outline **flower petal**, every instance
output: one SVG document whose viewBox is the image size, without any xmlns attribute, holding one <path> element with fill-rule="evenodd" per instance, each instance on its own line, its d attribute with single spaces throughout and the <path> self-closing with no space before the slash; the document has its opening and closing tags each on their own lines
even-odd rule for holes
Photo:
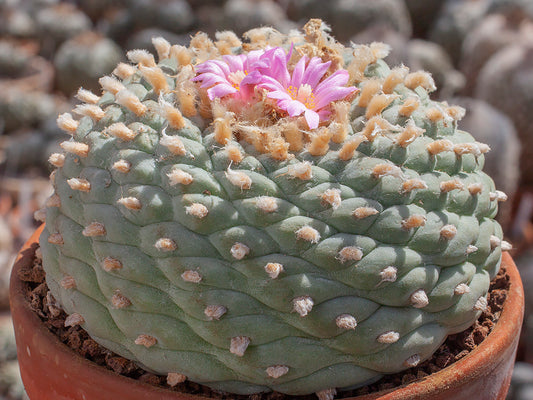
<svg viewBox="0 0 533 400">
<path fill-rule="evenodd" d="M 258 86 L 266 89 L 272 91 L 278 90 L 282 91 L 286 91 L 286 87 L 282 85 L 279 81 L 269 76 L 265 76 L 263 75 L 261 79 L 261 81 L 258 85 Z"/>
<path fill-rule="evenodd" d="M 298 62 L 294 68 L 293 73 L 292 71 L 291 85 L 295 87 L 295 88 L 299 88 L 302 83 L 302 81 L 305 71 L 305 66 L 307 61 L 307 57 L 303 56 Z"/>
<path fill-rule="evenodd" d="M 333 86 L 345 86 L 349 78 L 349 73 L 345 70 L 338 70 L 324 80 L 316 87 L 315 94 L 320 96 L 320 92 L 323 90 Z"/>
<path fill-rule="evenodd" d="M 267 60 L 269 63 L 269 68 L 262 68 L 261 72 L 277 80 L 283 87 L 287 87 L 290 80 L 290 76 L 289 72 L 287 68 L 287 55 L 284 50 L 280 47 L 276 47 L 266 51 L 262 58 L 263 60 Z"/>
<path fill-rule="evenodd" d="M 222 58 L 225 61 L 229 68 L 231 72 L 240 71 L 244 71 L 244 62 L 243 58 L 246 59 L 246 56 L 241 57 L 241 55 L 223 55 Z"/>
<path fill-rule="evenodd" d="M 252 72 L 245 76 L 242 80 L 240 84 L 241 86 L 246 85 L 255 85 L 261 82 L 263 76 L 257 71 L 252 71 Z"/>
<path fill-rule="evenodd" d="M 344 99 L 344 98 L 353 93 L 357 89 L 354 87 L 330 87 L 332 88 L 325 89 L 319 94 L 321 95 L 316 95 L 317 101 L 314 108 L 316 109 L 320 109 L 326 106 L 332 102 Z"/>
<path fill-rule="evenodd" d="M 286 111 L 288 112 L 289 116 L 293 117 L 301 115 L 303 113 L 308 111 L 304 104 L 296 100 L 293 100 L 288 103 L 286 107 Z"/>
<path fill-rule="evenodd" d="M 218 97 L 219 98 L 223 97 L 229 94 L 232 94 L 238 92 L 237 89 L 232 86 L 231 85 L 222 83 L 222 84 L 215 85 L 215 86 L 207 90 L 208 96 L 210 100 L 213 100 Z"/>
<path fill-rule="evenodd" d="M 276 91 L 269 92 L 267 95 L 268 99 L 269 98 L 280 100 L 287 100 L 292 101 L 292 99 L 288 93 L 284 91 L 278 90 L 274 90 Z"/>
<path fill-rule="evenodd" d="M 331 63 L 330 61 L 326 62 L 327 63 L 322 63 L 320 57 L 314 57 L 310 60 L 301 83 L 305 84 L 309 84 L 313 90 L 317 84 L 327 71 Z"/>
<path fill-rule="evenodd" d="M 320 118 L 318 113 L 312 110 L 308 109 L 306 109 L 304 116 L 307 123 L 310 129 L 315 129 L 317 128 L 319 124 Z"/>
</svg>

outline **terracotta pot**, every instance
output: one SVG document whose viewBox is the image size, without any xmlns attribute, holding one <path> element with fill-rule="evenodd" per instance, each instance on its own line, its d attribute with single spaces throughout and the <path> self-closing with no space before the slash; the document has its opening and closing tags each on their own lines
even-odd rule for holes
<svg viewBox="0 0 533 400">
<path fill-rule="evenodd" d="M 38 316 L 31 311 L 25 299 L 23 283 L 18 279 L 18 270 L 32 264 L 41 226 L 19 252 L 12 274 L 10 289 L 11 303 L 21 374 L 27 393 L 31 400 L 115 400 L 123 399 L 134 400 L 209 400 L 204 396 L 184 394 L 158 388 L 118 375 L 83 358 L 63 344 L 42 323 Z M 390 390 L 359 397 L 353 397 L 346 400 L 408 400 L 423 399 L 440 400 L 505 399 L 509 386 L 523 317 L 524 299 L 522 284 L 516 267 L 509 254 L 504 253 L 503 262 L 511 279 L 510 291 L 499 321 L 488 337 L 470 354 L 450 366 L 419 381 Z"/>
</svg>

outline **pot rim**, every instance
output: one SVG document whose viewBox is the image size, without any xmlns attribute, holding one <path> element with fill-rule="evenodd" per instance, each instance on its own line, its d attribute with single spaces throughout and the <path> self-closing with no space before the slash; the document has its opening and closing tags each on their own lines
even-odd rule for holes
<svg viewBox="0 0 533 400">
<path fill-rule="evenodd" d="M 481 363 L 490 364 L 496 355 L 517 344 L 524 313 L 524 294 L 521 279 L 516 266 L 508 252 L 504 252 L 502 258 L 502 265 L 506 266 L 510 279 L 510 287 L 499 320 L 485 340 L 466 356 L 447 367 L 414 382 L 371 394 L 347 398 L 343 400 L 387 400 L 416 399 L 436 393 L 436 388 L 441 387 L 448 389 L 459 389 L 474 378 L 483 374 L 483 370 L 477 367 Z M 18 278 L 18 272 L 21 266 L 33 262 L 35 251 L 34 243 L 38 243 L 39 236 L 46 225 L 42 224 L 24 245 L 18 254 L 10 277 L 10 304 L 12 314 L 18 313 L 21 320 L 28 324 L 27 329 L 37 334 L 59 353 L 64 357 L 71 358 L 78 368 L 88 368 L 97 383 L 102 379 L 114 379 L 117 385 L 128 387 L 133 391 L 150 391 L 152 396 L 157 395 L 159 400 L 208 400 L 212 399 L 204 396 L 171 391 L 120 375 L 81 356 L 60 341 L 57 337 L 45 327 L 41 320 L 30 308 L 25 298 L 23 282 Z M 504 399 L 507 391 L 508 381 L 504 392 L 498 393 L 498 398 Z M 19 353 L 24 350 L 17 348 Z"/>
</svg>

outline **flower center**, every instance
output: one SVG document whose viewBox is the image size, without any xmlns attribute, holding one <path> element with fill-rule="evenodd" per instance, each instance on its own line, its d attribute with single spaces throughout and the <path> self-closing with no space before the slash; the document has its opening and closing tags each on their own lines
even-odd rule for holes
<svg viewBox="0 0 533 400">
<path fill-rule="evenodd" d="M 248 75 L 247 71 L 238 70 L 240 71 L 231 72 L 228 76 L 228 80 L 232 85 L 235 89 L 240 90 L 240 84 L 244 78 Z"/>
<path fill-rule="evenodd" d="M 291 98 L 300 102 L 305 105 L 309 109 L 315 109 L 315 96 L 310 85 L 308 84 L 302 84 L 297 88 L 291 85 L 286 89 Z"/>
</svg>

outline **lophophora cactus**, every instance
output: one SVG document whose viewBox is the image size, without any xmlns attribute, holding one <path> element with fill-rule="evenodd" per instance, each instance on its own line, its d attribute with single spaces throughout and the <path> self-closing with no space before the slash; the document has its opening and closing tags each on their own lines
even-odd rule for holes
<svg viewBox="0 0 533 400">
<path fill-rule="evenodd" d="M 533 181 L 533 165 L 532 154 L 530 145 L 533 131 L 533 127 L 529 121 L 529 111 L 533 103 L 533 97 L 530 89 L 533 85 L 533 42 L 525 40 L 503 48 L 494 54 L 483 67 L 479 74 L 475 91 L 476 97 L 485 101 L 510 117 L 522 143 L 522 149 L 520 158 L 521 184 L 530 185 Z"/>
<path fill-rule="evenodd" d="M 246 44 L 230 32 L 219 33 L 215 42 L 199 32 L 186 49 L 155 38 L 159 63 L 147 51 L 129 51 L 130 64 L 119 64 L 113 76 L 102 77 L 103 96 L 82 90 L 78 97 L 85 102 L 74 109 L 80 120 L 64 113 L 57 121 L 73 138 L 61 144 L 66 153 L 52 155 L 54 193 L 37 217 L 46 219 L 46 228 L 40 239 L 48 284 L 53 295 L 69 314 L 66 325 L 80 324 L 97 342 L 158 374 L 167 374 L 171 386 L 188 379 L 231 393 L 251 393 L 272 390 L 290 394 L 316 393 L 320 399 L 333 399 L 336 389 L 360 385 L 416 365 L 431 356 L 449 334 L 461 331 L 471 325 L 485 308 L 489 281 L 498 271 L 502 249 L 508 246 L 494 217 L 504 194 L 495 190 L 492 180 L 481 171 L 487 147 L 455 127 L 464 110 L 431 100 L 428 93 L 435 88 L 430 74 L 389 67 L 381 60 L 388 52 L 383 44 L 346 48 L 332 39 L 320 20 L 310 20 L 302 32 L 283 35 L 269 28 L 248 31 Z"/>
<path fill-rule="evenodd" d="M 112 40 L 92 31 L 87 31 L 70 39 L 62 44 L 55 55 L 53 60 L 56 71 L 56 87 L 61 91 L 70 95 L 75 93 L 81 85 L 90 90 L 95 90 L 99 89 L 98 80 L 103 74 L 109 73 L 113 70 L 114 66 L 122 60 L 122 52 L 119 46 Z"/>
</svg>

